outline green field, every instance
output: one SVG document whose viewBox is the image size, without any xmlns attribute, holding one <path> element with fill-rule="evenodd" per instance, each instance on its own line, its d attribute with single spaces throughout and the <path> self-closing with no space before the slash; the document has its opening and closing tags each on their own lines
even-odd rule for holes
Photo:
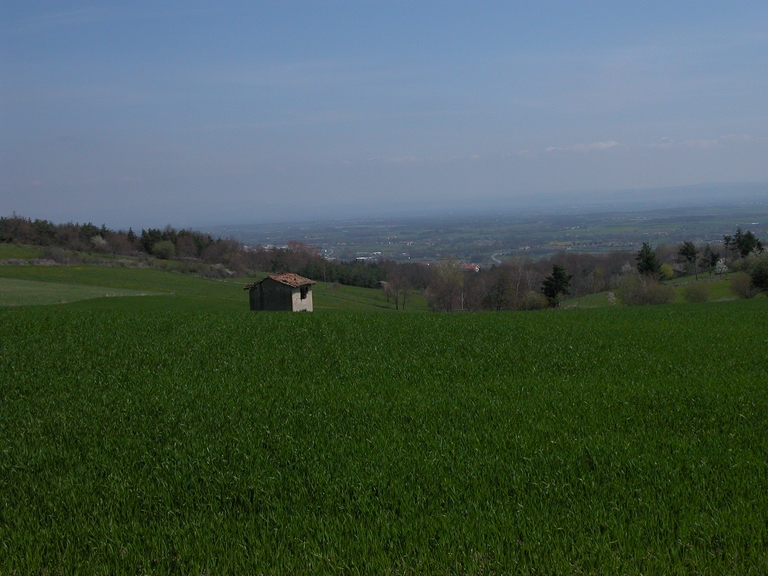
<svg viewBox="0 0 768 576">
<path fill-rule="evenodd" d="M 115 288 L 106 288 L 95 286 L 34 281 L 5 278 L 0 277 L 0 306 L 15 306 L 59 304 L 97 298 L 106 298 L 130 296 L 147 296 L 153 293 Z"/>
<path fill-rule="evenodd" d="M 4 242 L 0 242 L 0 260 L 13 259 L 33 259 L 42 257 L 43 250 L 41 248 L 30 246 L 21 246 Z"/>
<path fill-rule="evenodd" d="M 708 303 L 736 300 L 740 298 L 731 288 L 733 275 L 729 274 L 722 277 L 712 277 L 702 274 L 697 281 L 694 276 L 680 277 L 664 282 L 675 288 L 675 298 L 673 303 L 678 304 L 686 303 L 685 294 L 685 288 L 692 284 L 698 284 L 705 287 L 708 295 Z M 564 308 L 598 308 L 611 306 L 607 298 L 608 292 L 601 292 L 572 299 L 564 300 L 562 304 Z M 755 297 L 761 299 L 766 296 L 759 294 Z M 613 295 L 619 294 L 617 289 Z"/>
<path fill-rule="evenodd" d="M 76 266 L 0 266 L 0 306 L 50 304 L 65 302 L 79 309 L 139 310 L 158 311 L 165 309 L 176 311 L 227 311 L 236 313 L 248 310 L 248 295 L 242 290 L 245 284 L 253 282 L 255 278 L 208 279 L 160 269 L 80 265 Z M 313 289 L 314 310 L 357 311 L 375 311 L 394 310 L 394 304 L 387 302 L 382 290 L 335 285 L 319 282 Z M 417 293 L 409 296 L 407 310 L 424 312 L 428 309 L 425 299 Z M 132 297 L 140 294 L 151 294 L 155 296 Z M 103 298 L 107 295 L 121 298 Z"/>
<path fill-rule="evenodd" d="M 708 304 L 521 313 L 465 314 L 304 314 L 89 310 L 73 305 L 0 309 L 0 574 L 299 574 L 362 573 L 369 574 L 647 573 L 762 574 L 768 570 L 768 300 Z"/>
</svg>

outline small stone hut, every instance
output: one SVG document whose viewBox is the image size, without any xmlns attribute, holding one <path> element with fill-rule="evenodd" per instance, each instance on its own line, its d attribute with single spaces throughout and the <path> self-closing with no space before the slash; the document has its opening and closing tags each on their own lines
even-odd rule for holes
<svg viewBox="0 0 768 576">
<path fill-rule="evenodd" d="M 302 311 L 313 312 L 312 290 L 311 286 L 317 282 L 292 273 L 285 273 L 275 276 L 271 275 L 257 282 L 245 286 L 243 290 L 248 290 L 250 299 L 250 310 L 277 311 Z"/>
</svg>

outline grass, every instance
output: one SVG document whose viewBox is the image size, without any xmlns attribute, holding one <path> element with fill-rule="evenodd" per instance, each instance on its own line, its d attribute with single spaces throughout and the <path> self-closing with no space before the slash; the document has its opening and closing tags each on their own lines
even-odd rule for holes
<svg viewBox="0 0 768 576">
<path fill-rule="evenodd" d="M 39 247 L 23 246 L 2 242 L 4 243 L 0 243 L 0 260 L 15 259 L 32 259 L 41 258 L 43 251 Z"/>
<path fill-rule="evenodd" d="M 94 308 L 116 310 L 159 310 L 165 307 L 172 310 L 241 312 L 248 309 L 248 295 L 241 289 L 254 279 L 243 278 L 225 279 L 209 279 L 151 268 L 81 266 L 0 266 L 0 281 L 5 289 L 0 295 L 0 305 L 47 304 L 63 301 L 70 302 L 103 296 L 108 292 L 123 298 L 103 300 L 91 299 L 72 305 L 80 309 Z M 393 305 L 387 302 L 381 290 L 317 283 L 313 290 L 314 310 L 359 311 L 376 311 L 393 310 Z M 413 311 L 428 311 L 427 303 L 420 294 L 411 294 L 406 309 Z M 141 293 L 163 294 L 167 296 L 150 298 L 124 298 Z M 50 294 L 46 299 L 39 298 L 40 293 Z M 71 294 L 89 295 L 75 299 Z M 61 290 L 61 296 L 57 296 L 57 290 Z"/>
<path fill-rule="evenodd" d="M 685 288 L 692 283 L 696 282 L 706 287 L 708 294 L 708 301 L 711 302 L 735 300 L 739 298 L 731 289 L 733 275 L 729 274 L 722 277 L 710 277 L 701 273 L 698 280 L 693 276 L 679 277 L 664 283 L 674 286 L 675 292 L 675 304 L 687 303 L 684 294 Z M 598 308 L 611 306 L 608 300 L 607 291 L 562 301 L 565 308 Z M 617 291 L 614 292 L 618 299 Z"/>
<path fill-rule="evenodd" d="M 160 292 L 184 296 L 230 300 L 240 300 L 242 295 L 238 290 L 247 283 L 247 279 L 207 279 L 150 268 L 113 267 L 84 265 L 75 266 L 8 266 L 0 267 L 0 277 L 39 281 L 102 287 L 109 288 Z"/>
<path fill-rule="evenodd" d="M 347 286 L 318 282 L 313 288 L 313 300 L 314 308 L 319 311 L 325 310 L 370 311 L 394 311 L 394 304 L 387 300 L 382 290 Z M 406 311 L 417 312 L 425 312 L 429 310 L 427 303 L 423 296 L 414 291 L 408 295 L 406 303 Z"/>
<path fill-rule="evenodd" d="M 466 314 L 229 314 L 84 310 L 73 306 L 0 309 L 5 334 L 0 357 L 0 575 L 12 573 L 209 574 L 254 573 L 498 574 L 511 573 L 765 573 L 768 568 L 768 368 L 765 299 L 711 304 L 524 313 Z"/>
<path fill-rule="evenodd" d="M 78 301 L 97 298 L 105 298 L 129 296 L 143 296 L 150 294 L 135 290 L 131 290 L 69 284 L 0 278 L 0 306 L 46 305 Z"/>
<path fill-rule="evenodd" d="M 709 297 L 709 301 L 733 300 L 739 298 L 731 289 L 733 274 L 728 274 L 722 277 L 710 276 L 701 273 L 698 280 L 693 276 L 683 277 L 676 279 L 672 282 L 676 289 L 676 302 L 685 302 L 684 293 L 685 287 L 693 283 L 698 283 L 706 287 Z"/>
</svg>

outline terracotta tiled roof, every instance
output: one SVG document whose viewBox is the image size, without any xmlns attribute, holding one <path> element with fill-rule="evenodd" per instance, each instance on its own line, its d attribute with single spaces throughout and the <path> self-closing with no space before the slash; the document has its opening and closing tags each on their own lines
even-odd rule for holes
<svg viewBox="0 0 768 576">
<path fill-rule="evenodd" d="M 316 283 L 316 281 L 309 279 L 293 273 L 285 273 L 278 275 L 271 275 L 257 282 L 244 286 L 244 290 L 249 290 L 268 279 L 271 279 L 275 281 L 286 285 L 295 288 L 307 285 L 311 285 Z"/>
</svg>

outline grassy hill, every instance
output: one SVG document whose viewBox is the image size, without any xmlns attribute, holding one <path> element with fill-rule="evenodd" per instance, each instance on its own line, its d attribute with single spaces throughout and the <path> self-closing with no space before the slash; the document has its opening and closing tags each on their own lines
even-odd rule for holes
<svg viewBox="0 0 768 576">
<path fill-rule="evenodd" d="M 732 289 L 733 274 L 728 274 L 722 277 L 711 277 L 701 274 L 698 280 L 693 276 L 680 277 L 664 282 L 674 288 L 675 298 L 673 303 L 678 304 L 686 303 L 685 288 L 693 284 L 697 284 L 705 288 L 708 296 L 708 302 L 719 302 L 735 300 L 739 298 Z M 571 299 L 563 301 L 563 306 L 567 308 L 591 308 L 610 307 L 611 305 L 608 299 L 608 291 L 606 291 Z"/>
<path fill-rule="evenodd" d="M 271 314 L 75 309 L 82 304 L 0 309 L 4 337 L 0 361 L 0 574 L 29 573 L 277 574 L 764 573 L 768 564 L 768 357 L 765 353 L 768 299 L 691 305 L 487 314 Z M 237 289 L 237 282 L 221 282 L 209 290 Z"/>
<path fill-rule="evenodd" d="M 0 306 L 52 304 L 65 304 L 81 309 L 93 308 L 119 310 L 203 310 L 237 312 L 248 310 L 248 296 L 242 289 L 253 278 L 209 279 L 159 269 L 81 265 L 77 266 L 0 266 Z M 381 311 L 394 309 L 380 290 L 318 283 L 312 290 L 315 310 Z M 427 311 L 426 301 L 419 294 L 413 294 L 410 298 L 408 309 L 416 311 Z"/>
</svg>

